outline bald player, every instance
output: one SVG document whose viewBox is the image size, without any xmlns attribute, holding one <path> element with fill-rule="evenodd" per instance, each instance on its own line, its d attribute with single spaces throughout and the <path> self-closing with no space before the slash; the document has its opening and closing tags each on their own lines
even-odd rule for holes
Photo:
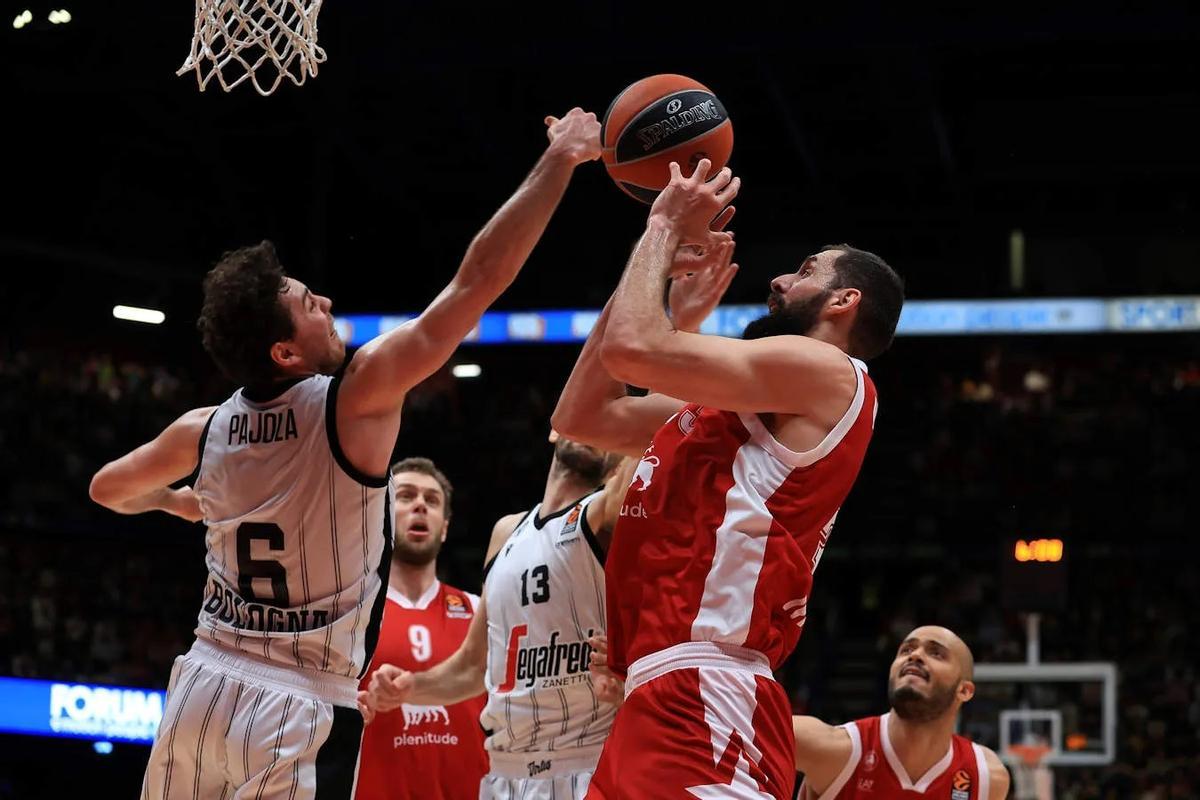
<svg viewBox="0 0 1200 800">
<path fill-rule="evenodd" d="M 960 707 L 974 697 L 974 660 L 970 649 L 954 632 L 939 626 L 922 626 L 911 632 L 901 643 L 889 672 L 888 693 L 890 712 L 833 727 L 813 717 L 793 716 L 796 769 L 806 775 L 800 796 L 804 800 L 894 800 L 924 797 L 952 800 L 1006 800 L 1010 782 L 1008 770 L 993 751 L 953 733 Z"/>
</svg>

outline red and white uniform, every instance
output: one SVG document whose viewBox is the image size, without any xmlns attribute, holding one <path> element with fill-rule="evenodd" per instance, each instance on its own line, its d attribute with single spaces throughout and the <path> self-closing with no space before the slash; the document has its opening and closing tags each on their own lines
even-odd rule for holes
<svg viewBox="0 0 1200 800">
<path fill-rule="evenodd" d="M 671 770 L 678 789 L 721 785 L 697 796 L 790 798 L 794 779 L 789 702 L 771 674 L 794 649 L 804 624 L 813 575 L 840 508 L 857 476 L 872 434 L 877 405 L 875 389 L 861 360 L 850 359 L 858 378 L 856 392 L 844 416 L 818 446 L 804 453 L 793 452 L 774 439 L 758 416 L 687 405 L 658 431 L 638 467 L 619 515 L 606 566 L 609 660 L 615 672 L 626 675 L 628 699 L 619 714 L 593 783 L 593 798 L 667 796 L 630 786 L 631 775 L 656 780 L 646 766 L 669 751 L 675 764 L 702 741 L 709 752 L 707 773 L 690 767 Z M 704 711 L 689 728 L 670 707 L 683 708 L 694 699 Z M 729 769 L 721 766 L 728 747 L 739 750 Z M 733 791 L 742 784 L 755 790 Z M 692 675 L 668 675 L 683 669 Z M 625 744 L 642 740 L 638 749 Z M 638 693 L 651 690 L 640 703 Z"/>
<path fill-rule="evenodd" d="M 889 714 L 850 722 L 843 726 L 850 735 L 853 747 L 851 756 L 840 774 L 824 793 L 818 796 L 806 789 L 805 800 L 915 800 L 919 798 L 936 798 L 940 800 L 989 800 L 990 775 L 983 747 L 961 736 L 953 735 L 948 751 L 942 759 L 916 780 L 910 778 L 892 747 L 888 734 Z"/>
<path fill-rule="evenodd" d="M 431 798 L 478 798 L 481 777 L 488 771 L 488 759 L 484 749 L 484 734 L 478 722 L 487 694 L 451 706 L 426 706 L 405 704 L 392 712 L 380 714 L 364 729 L 356 795 L 359 800 L 427 800 Z M 390 663 L 410 671 L 424 671 L 453 655 L 465 638 L 478 601 L 478 597 L 436 581 L 416 604 L 389 587 L 379 643 L 361 687 L 366 688 L 379 664 Z"/>
</svg>

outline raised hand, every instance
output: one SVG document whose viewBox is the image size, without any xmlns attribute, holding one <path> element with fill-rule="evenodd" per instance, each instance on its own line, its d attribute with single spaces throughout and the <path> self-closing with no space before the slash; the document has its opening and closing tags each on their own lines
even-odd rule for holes
<svg viewBox="0 0 1200 800">
<path fill-rule="evenodd" d="M 561 119 L 548 115 L 543 122 L 548 126 L 547 135 L 550 142 L 549 149 L 560 154 L 575 165 L 588 161 L 597 159 L 601 156 L 600 125 L 595 114 L 576 107 L 572 109 Z"/>
<path fill-rule="evenodd" d="M 686 331 L 695 332 L 716 307 L 722 298 L 737 270 L 737 265 L 731 262 L 735 244 L 731 238 L 719 240 L 714 246 L 702 247 L 688 244 L 678 249 L 672 269 L 672 278 L 669 293 L 669 305 L 672 320 L 676 329 Z"/>
<path fill-rule="evenodd" d="M 730 204 L 737 195 L 741 184 L 740 178 L 734 177 L 730 169 L 724 168 L 709 180 L 708 173 L 712 162 L 702 158 L 691 176 L 684 178 L 676 161 L 670 164 L 671 180 L 651 206 L 650 222 L 657 221 L 671 228 L 680 236 L 682 244 L 708 244 L 714 231 L 721 231 L 735 213 Z"/>
</svg>

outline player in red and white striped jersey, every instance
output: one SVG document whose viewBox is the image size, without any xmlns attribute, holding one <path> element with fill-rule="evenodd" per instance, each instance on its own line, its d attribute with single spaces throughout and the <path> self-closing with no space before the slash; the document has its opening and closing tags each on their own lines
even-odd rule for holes
<svg viewBox="0 0 1200 800">
<path fill-rule="evenodd" d="M 768 315 L 746 327 L 745 342 L 678 331 L 662 307 L 663 290 L 670 276 L 700 269 L 732 270 L 733 236 L 724 232 L 740 183 L 727 168 L 708 181 L 709 164 L 703 159 L 688 179 L 674 165 L 671 183 L 659 196 L 615 294 L 594 328 L 555 410 L 554 426 L 573 438 L 641 459 L 620 512 L 606 569 L 611 659 L 615 672 L 627 678 L 627 694 L 593 780 L 589 798 L 669 796 L 790 798 L 794 781 L 790 704 L 770 672 L 794 649 L 804 623 L 814 570 L 865 455 L 877 410 L 875 390 L 863 362 L 889 347 L 903 301 L 903 284 L 882 258 L 846 245 L 831 246 L 804 259 L 797 270 L 772 280 Z M 625 383 L 654 389 L 647 397 L 627 397 Z M 699 266 L 687 246 L 702 245 L 705 259 Z"/>
<path fill-rule="evenodd" d="M 505 516 L 496 523 L 488 551 L 483 598 L 471 630 L 459 651 L 434 669 L 415 675 L 387 664 L 375 674 L 366 704 L 388 709 L 402 702 L 449 702 L 487 685 L 490 699 L 480 721 L 493 731 L 486 743 L 492 767 L 480 786 L 479 797 L 531 800 L 582 800 L 624 690 L 618 680 L 591 680 L 586 665 L 592 637 L 605 631 L 604 559 L 614 523 L 638 460 L 628 459 L 613 471 L 614 460 L 601 451 L 551 435 L 556 448 L 541 503 L 527 513 Z M 684 329 L 698 330 L 722 297 L 732 273 L 709 272 L 676 282 L 669 295 L 673 319 Z M 595 490 L 605 474 L 611 474 L 602 491 Z"/>
<path fill-rule="evenodd" d="M 973 658 L 967 645 L 950 630 L 935 626 L 923 626 L 912 631 L 901 644 L 889 672 L 888 694 L 891 710 L 884 715 L 862 719 L 835 728 L 813 717 L 794 717 L 796 769 L 806 775 L 801 797 L 806 800 L 914 800 L 921 797 L 943 800 L 1006 800 L 1010 781 L 1007 769 L 993 751 L 954 733 L 955 723 L 962 705 L 974 696 Z"/>
<path fill-rule="evenodd" d="M 395 494 L 395 542 L 379 642 L 369 668 L 360 685 L 364 691 L 381 663 L 393 664 L 410 671 L 425 671 L 454 654 L 466 636 L 480 598 L 437 581 L 436 560 L 447 535 L 451 513 L 452 487 L 445 475 L 427 458 L 405 458 L 391 468 Z M 423 800 L 427 798 L 476 798 L 480 781 L 488 768 L 483 732 L 478 722 L 487 694 L 482 694 L 452 705 L 403 705 L 394 711 L 378 714 L 364 730 L 356 795 L 359 800 Z"/>
</svg>

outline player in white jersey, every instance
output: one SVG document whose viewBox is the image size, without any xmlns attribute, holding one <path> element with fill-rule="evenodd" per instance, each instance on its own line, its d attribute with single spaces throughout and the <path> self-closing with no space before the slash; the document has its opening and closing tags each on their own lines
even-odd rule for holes
<svg viewBox="0 0 1200 800">
<path fill-rule="evenodd" d="M 242 387 L 220 406 L 187 412 L 152 441 L 102 468 L 92 480 L 91 498 L 121 514 L 160 510 L 207 523 L 207 582 L 193 649 L 175 661 L 162 722 L 147 767 L 142 797 L 351 798 L 355 781 L 363 721 L 356 707 L 357 682 L 369 663 L 378 637 L 392 543 L 388 471 L 406 392 L 441 367 L 523 265 L 560 201 L 577 165 L 600 156 L 599 125 L 594 116 L 575 108 L 561 119 L 547 118 L 549 145 L 524 182 L 473 240 L 453 280 L 418 318 L 365 344 L 343 368 L 346 348 L 334 329 L 331 302 L 284 273 L 270 242 L 227 253 L 206 278 L 200 323 L 205 346 L 223 372 Z M 170 488 L 191 476 L 191 487 Z"/>
<path fill-rule="evenodd" d="M 604 554 L 638 460 L 629 458 L 612 473 L 603 491 L 594 491 L 603 469 L 611 468 L 614 457 L 554 435 L 555 453 L 542 502 L 529 512 L 500 518 L 494 529 L 486 560 L 483 598 L 465 642 L 454 656 L 426 672 L 415 675 L 385 664 L 376 672 L 367 703 L 387 710 L 404 702 L 438 704 L 454 702 L 486 687 L 490 696 L 480 722 L 492 731 L 487 743 L 492 769 L 481 785 L 480 798 L 579 799 L 586 794 L 594 767 L 624 690 L 619 681 L 602 676 L 587 677 L 592 644 L 606 629 Z M 670 288 L 670 313 L 680 329 L 696 331 L 720 301 L 734 270 L 720 268 L 712 253 L 681 254 L 695 272 L 677 279 Z"/>
<path fill-rule="evenodd" d="M 392 665 L 381 665 L 372 681 L 368 706 L 385 712 L 405 703 L 444 705 L 472 696 L 486 686 L 488 702 L 479 721 L 490 732 L 486 743 L 492 768 L 480 785 L 479 798 L 582 798 L 615 713 L 614 693 L 594 684 L 588 669 L 592 636 L 604 634 L 605 625 L 603 557 L 629 477 L 629 469 L 618 469 L 615 456 L 552 435 L 555 450 L 542 501 L 527 513 L 504 516 L 495 524 L 488 550 L 481 602 L 464 643 L 452 657 L 425 672 L 410 673 Z"/>
</svg>

